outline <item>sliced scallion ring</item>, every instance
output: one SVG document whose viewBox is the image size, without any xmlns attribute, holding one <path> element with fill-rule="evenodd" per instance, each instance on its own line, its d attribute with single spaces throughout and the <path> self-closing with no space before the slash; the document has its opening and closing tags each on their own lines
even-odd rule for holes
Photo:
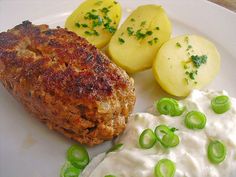
<svg viewBox="0 0 236 177">
<path fill-rule="evenodd" d="M 154 171 L 155 177 L 173 177 L 175 173 L 176 170 L 175 163 L 168 159 L 163 159 L 159 161 L 158 162 L 155 167 Z"/>
<path fill-rule="evenodd" d="M 168 126 L 161 124 L 163 125 L 160 125 L 155 128 L 155 132 L 157 139 L 163 146 L 167 148 L 170 147 L 174 147 L 178 145 L 179 143 L 179 138 L 173 131 L 172 132 L 173 128 L 169 128 Z"/>
<path fill-rule="evenodd" d="M 117 177 L 114 175 L 106 175 L 103 177 Z"/>
<path fill-rule="evenodd" d="M 171 134 L 169 135 L 174 136 L 174 132 L 172 131 L 171 130 L 169 127 L 163 124 L 159 125 L 155 128 L 155 133 L 157 137 L 158 140 L 162 140 L 163 136 L 167 134 Z"/>
<path fill-rule="evenodd" d="M 224 95 L 220 95 L 222 96 L 217 96 L 212 99 L 211 102 L 211 106 L 214 112 L 218 114 L 220 114 L 224 113 L 230 109 L 231 105 L 231 103 L 229 97 Z"/>
<path fill-rule="evenodd" d="M 205 127 L 206 123 L 206 116 L 202 113 L 198 111 L 191 111 L 187 113 L 185 117 L 184 122 L 187 128 L 192 129 L 203 129 Z"/>
<path fill-rule="evenodd" d="M 179 138 L 175 133 L 174 135 L 171 139 L 168 134 L 166 135 L 164 135 L 162 139 L 162 144 L 166 147 L 174 147 L 178 145 L 179 143 Z"/>
<path fill-rule="evenodd" d="M 182 114 L 184 110 L 185 109 L 181 108 L 177 100 L 170 98 L 164 98 L 160 99 L 160 100 L 156 102 L 156 108 L 160 114 L 168 115 L 173 116 L 178 116 Z"/>
<path fill-rule="evenodd" d="M 215 141 L 211 141 L 208 146 L 208 157 L 209 161 L 213 163 L 213 164 L 217 164 L 221 163 L 225 159 L 227 151 L 225 145 L 221 142 L 218 140 L 213 140 Z"/>
<path fill-rule="evenodd" d="M 67 158 L 70 163 L 74 166 L 78 168 L 83 169 L 89 162 L 89 156 L 87 151 L 84 147 L 77 145 L 72 145 L 67 151 Z"/>
<path fill-rule="evenodd" d="M 108 154 L 108 153 L 116 151 L 123 147 L 123 145 L 124 144 L 121 143 L 117 144 L 110 148 L 106 153 Z"/>
<path fill-rule="evenodd" d="M 71 164 L 68 160 L 63 166 L 61 169 L 60 173 L 60 177 L 78 177 L 80 175 L 81 171 L 82 170 L 75 167 L 72 165 Z"/>
<path fill-rule="evenodd" d="M 156 137 L 154 133 L 151 129 L 145 129 L 141 134 L 139 138 L 139 144 L 141 148 L 146 149 L 152 148 L 156 142 Z"/>
</svg>

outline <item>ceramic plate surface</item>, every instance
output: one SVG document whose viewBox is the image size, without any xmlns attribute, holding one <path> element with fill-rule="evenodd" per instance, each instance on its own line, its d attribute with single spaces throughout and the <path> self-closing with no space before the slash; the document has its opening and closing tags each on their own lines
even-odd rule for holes
<svg viewBox="0 0 236 177">
<path fill-rule="evenodd" d="M 60 169 L 65 160 L 65 153 L 69 146 L 75 142 L 70 140 L 55 132 L 51 131 L 28 113 L 23 108 L 1 85 L 0 88 L 0 177 L 58 177 Z M 133 9 L 142 4 L 158 4 L 163 6 L 172 22 L 173 30 L 172 37 L 183 34 L 198 34 L 204 36 L 215 43 L 221 55 L 222 61 L 222 66 L 219 74 L 216 78 L 207 88 L 218 90 L 227 90 L 231 96 L 236 97 L 236 14 L 224 8 L 203 0 L 120 0 L 123 10 L 123 21 Z M 52 27 L 63 26 L 66 18 L 81 2 L 81 0 L 57 0 L 51 1 L 43 0 L 39 1 L 33 0 L 0 0 L 0 31 L 4 31 L 15 26 L 25 20 L 29 20 L 36 24 L 46 23 Z M 150 70 L 134 75 L 137 99 L 134 112 L 140 112 L 151 106 L 156 99 L 166 95 L 156 83 Z M 91 157 L 99 153 L 107 150 L 110 146 L 112 142 L 107 142 L 93 148 L 88 148 Z"/>
</svg>

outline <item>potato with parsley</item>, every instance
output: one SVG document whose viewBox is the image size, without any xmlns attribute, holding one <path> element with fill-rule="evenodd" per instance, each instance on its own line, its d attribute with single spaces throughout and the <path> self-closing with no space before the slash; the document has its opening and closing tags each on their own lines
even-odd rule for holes
<svg viewBox="0 0 236 177">
<path fill-rule="evenodd" d="M 120 21 L 121 15 L 121 7 L 119 3 L 113 0 L 85 0 L 67 19 L 65 25 L 66 28 L 85 38 L 91 43 L 95 45 L 96 47 L 101 48 L 105 46 L 110 40 L 112 36 L 115 32 L 117 28 Z"/>
<path fill-rule="evenodd" d="M 158 53 L 153 64 L 153 72 L 156 79 L 162 88 L 167 92 L 175 96 L 187 96 L 192 89 L 199 89 L 203 87 L 207 84 L 214 79 L 220 68 L 220 56 L 216 48 L 213 43 L 202 37 L 194 35 L 184 35 L 172 39 L 163 44 Z"/>
<path fill-rule="evenodd" d="M 169 39 L 171 35 L 171 24 L 164 10 L 161 6 L 153 5 L 144 5 L 140 6 L 135 10 L 132 13 L 126 20 L 112 38 L 109 44 L 108 48 L 108 52 L 113 61 L 118 65 L 130 73 L 134 73 L 140 71 L 151 68 L 152 64 L 157 52 L 161 45 Z"/>
</svg>

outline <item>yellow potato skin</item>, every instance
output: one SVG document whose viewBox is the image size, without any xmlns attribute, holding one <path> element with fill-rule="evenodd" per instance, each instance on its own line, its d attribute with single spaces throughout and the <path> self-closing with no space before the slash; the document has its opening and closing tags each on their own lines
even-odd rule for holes
<svg viewBox="0 0 236 177">
<path fill-rule="evenodd" d="M 132 12 L 112 38 L 108 46 L 108 51 L 109 55 L 115 63 L 124 69 L 129 73 L 133 73 L 147 69 L 152 67 L 153 61 L 160 46 L 170 38 L 172 29 L 171 24 L 164 10 L 161 6 L 153 5 L 144 5 L 139 7 Z M 127 27 L 132 27 L 134 31 L 134 35 L 137 30 L 141 29 L 148 31 L 148 30 L 152 31 L 152 35 L 145 37 L 144 39 L 138 40 L 135 35 L 130 36 L 127 31 Z M 151 45 L 147 42 L 151 40 L 155 37 L 159 38 L 156 43 Z M 125 42 L 121 45 L 118 38 L 123 38 Z M 141 28 L 141 23 L 145 20 L 145 24 Z M 159 30 L 154 29 L 159 26 Z M 132 21 L 133 18 L 136 21 Z"/>
<path fill-rule="evenodd" d="M 96 31 L 100 34 L 98 36 L 92 35 L 86 35 L 85 32 L 86 31 L 91 28 L 81 28 L 83 27 L 78 28 L 75 24 L 77 21 L 81 24 L 87 24 L 92 27 L 92 21 L 84 18 L 87 12 L 91 12 L 93 9 L 97 11 L 102 18 L 103 14 L 98 10 L 107 7 L 105 8 L 110 7 L 108 12 L 107 15 L 112 21 L 111 23 L 113 27 L 117 28 L 119 24 L 121 16 L 121 8 L 120 4 L 113 0 L 85 0 L 78 8 L 74 10 L 72 14 L 68 17 L 65 24 L 65 28 L 76 33 L 76 34 L 85 38 L 91 43 L 97 47 L 98 48 L 103 48 L 110 40 L 113 34 L 104 29 L 104 25 L 95 27 Z"/>
<path fill-rule="evenodd" d="M 195 35 L 184 35 L 172 39 L 166 42 L 160 49 L 154 61 L 153 66 L 153 72 L 155 77 L 159 84 L 164 90 L 170 94 L 175 96 L 184 97 L 188 95 L 193 89 L 200 89 L 205 86 L 214 79 L 220 68 L 220 56 L 216 48 L 213 43 L 202 37 Z M 191 55 L 196 55 L 200 56 L 205 55 L 207 56 L 207 63 L 203 64 L 198 68 L 198 72 L 194 80 L 190 79 L 186 73 L 188 71 L 196 70 L 191 60 Z M 178 42 L 182 46 L 180 47 L 176 46 Z M 189 45 L 191 48 L 187 49 Z M 185 66 L 188 66 L 187 70 Z M 185 40 L 188 39 L 188 42 Z"/>
</svg>

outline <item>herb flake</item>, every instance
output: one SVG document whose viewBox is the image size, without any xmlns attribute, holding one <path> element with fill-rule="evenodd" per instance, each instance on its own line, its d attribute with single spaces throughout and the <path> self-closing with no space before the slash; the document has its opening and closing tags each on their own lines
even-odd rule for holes
<svg viewBox="0 0 236 177">
<path fill-rule="evenodd" d="M 153 38 L 153 39 L 148 41 L 148 44 L 151 45 L 156 44 L 158 40 L 158 38 L 157 37 Z"/>
<path fill-rule="evenodd" d="M 134 22 L 136 20 L 133 18 L 131 18 L 131 21 Z"/>
<path fill-rule="evenodd" d="M 83 32 L 87 35 L 92 36 L 93 35 L 98 36 L 100 34 L 95 30 L 91 30 L 89 31 L 88 31 Z"/>
<path fill-rule="evenodd" d="M 178 41 L 176 44 L 176 47 L 181 48 L 182 47 L 180 43 Z"/>
<path fill-rule="evenodd" d="M 196 68 L 199 68 L 201 65 L 206 63 L 207 61 L 207 56 L 205 55 L 200 55 L 202 56 L 196 55 L 192 55 L 191 58 L 191 60 Z"/>
<path fill-rule="evenodd" d="M 81 26 L 85 28 L 89 26 L 86 24 L 81 24 Z"/>
<path fill-rule="evenodd" d="M 81 23 L 76 22 L 75 25 L 75 27 L 76 25 L 79 29 L 81 25 L 79 24 Z"/>
<path fill-rule="evenodd" d="M 118 40 L 121 45 L 125 43 L 125 40 L 123 38 L 119 37 Z"/>
<path fill-rule="evenodd" d="M 153 32 L 152 31 L 148 31 L 147 30 L 146 35 L 152 35 Z"/>
<path fill-rule="evenodd" d="M 146 21 L 142 21 L 140 25 L 142 28 L 146 23 Z"/>
<path fill-rule="evenodd" d="M 132 27 L 127 27 L 127 31 L 129 36 L 133 35 L 134 31 Z"/>
<path fill-rule="evenodd" d="M 138 40 L 143 39 L 146 37 L 146 33 L 141 32 L 141 29 L 140 29 L 136 31 L 135 35 Z"/>
<path fill-rule="evenodd" d="M 186 50 L 187 51 L 188 51 L 193 47 L 190 45 L 189 44 Z"/>
</svg>

